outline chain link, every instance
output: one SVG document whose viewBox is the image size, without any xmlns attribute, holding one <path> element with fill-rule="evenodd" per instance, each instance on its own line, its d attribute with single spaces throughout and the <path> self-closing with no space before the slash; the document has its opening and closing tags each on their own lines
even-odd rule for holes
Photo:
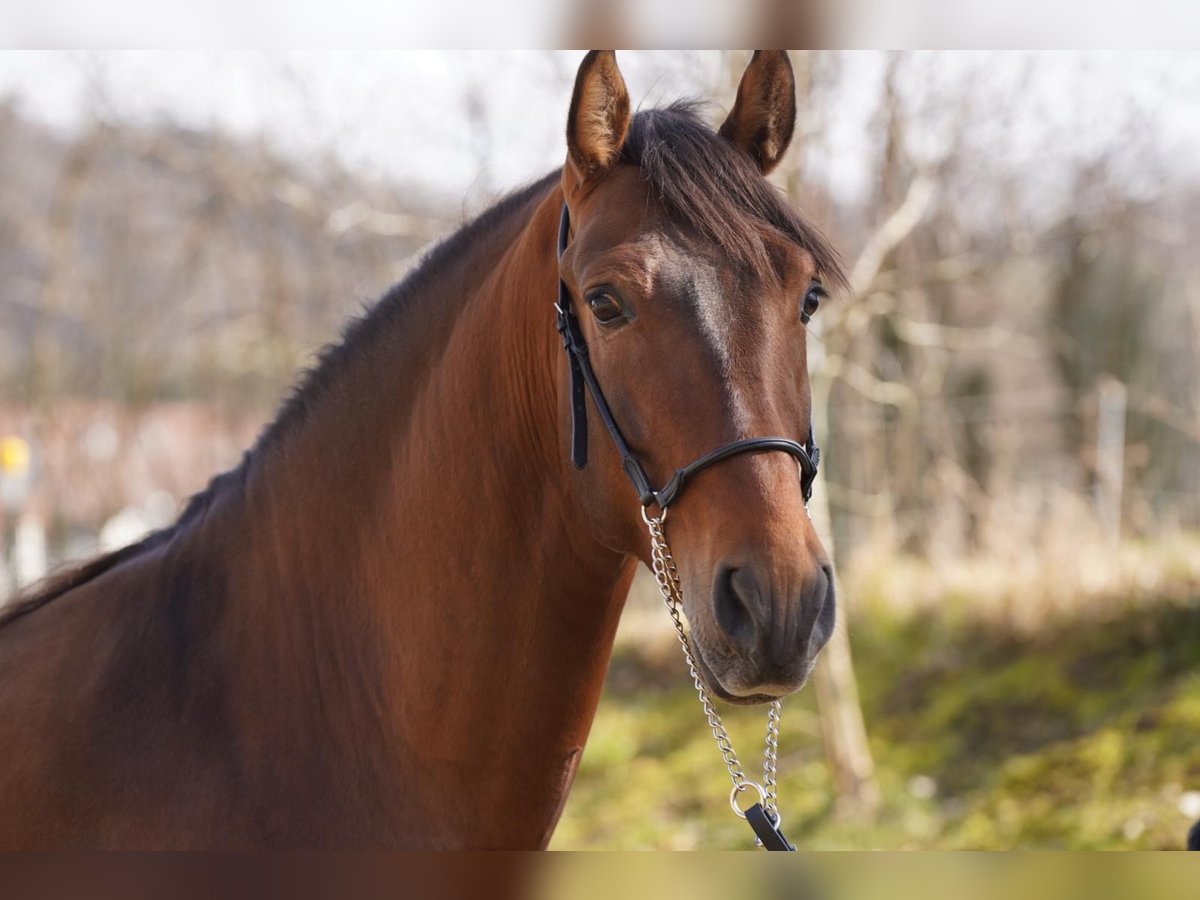
<svg viewBox="0 0 1200 900">
<path fill-rule="evenodd" d="M 683 597 L 677 567 L 664 534 L 665 510 L 661 516 L 650 515 L 644 507 L 641 514 L 650 534 L 652 571 L 673 624 L 690 674 L 709 726 L 733 784 L 731 803 L 737 813 L 738 808 L 733 802 L 737 795 L 748 789 L 754 790 L 762 797 L 764 809 L 778 822 L 776 770 L 781 709 L 781 700 L 770 703 L 764 754 L 763 783 L 761 787 L 747 777 L 720 716 L 702 680 L 681 617 Z"/>
</svg>

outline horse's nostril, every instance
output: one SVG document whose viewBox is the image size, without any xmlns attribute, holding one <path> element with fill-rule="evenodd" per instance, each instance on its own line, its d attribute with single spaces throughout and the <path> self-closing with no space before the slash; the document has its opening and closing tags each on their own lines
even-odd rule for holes
<svg viewBox="0 0 1200 900">
<path fill-rule="evenodd" d="M 755 639 L 755 621 L 751 611 L 754 605 L 760 602 L 757 582 L 750 569 L 725 569 L 717 580 L 715 588 L 714 610 L 717 623 L 734 644 L 749 648 Z"/>
<path fill-rule="evenodd" d="M 824 646 L 833 632 L 836 624 L 836 591 L 833 571 L 829 565 L 822 565 L 821 576 L 815 585 L 814 595 L 807 601 L 811 610 L 811 625 L 807 634 L 807 640 L 812 644 L 811 651 L 814 655 Z"/>
</svg>

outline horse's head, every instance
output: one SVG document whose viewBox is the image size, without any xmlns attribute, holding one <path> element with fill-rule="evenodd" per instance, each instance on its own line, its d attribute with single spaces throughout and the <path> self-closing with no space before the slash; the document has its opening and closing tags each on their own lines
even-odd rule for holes
<svg viewBox="0 0 1200 900">
<path fill-rule="evenodd" d="M 562 181 L 572 227 L 560 269 L 599 383 L 623 434 L 657 489 L 676 469 L 723 445 L 742 439 L 779 436 L 805 443 L 812 414 L 806 362 L 806 324 L 829 284 L 843 281 L 836 252 L 789 208 L 763 177 L 781 160 L 792 135 L 796 112 L 794 76 L 785 51 L 756 53 L 741 83 L 734 108 L 718 132 L 711 131 L 686 105 L 631 115 L 629 97 L 612 53 L 591 52 L 580 67 L 568 120 L 568 155 Z M 806 512 L 796 458 L 783 452 L 740 453 L 696 474 L 671 508 L 667 532 L 679 569 L 694 650 L 709 690 L 728 701 L 757 703 L 800 688 L 835 625 L 834 584 L 829 562 Z M 598 422 L 590 428 L 591 463 L 579 472 L 578 487 L 600 540 L 616 551 L 648 557 L 647 537 L 621 461 Z M 566 362 L 559 382 L 564 435 L 570 431 L 571 401 Z"/>
</svg>

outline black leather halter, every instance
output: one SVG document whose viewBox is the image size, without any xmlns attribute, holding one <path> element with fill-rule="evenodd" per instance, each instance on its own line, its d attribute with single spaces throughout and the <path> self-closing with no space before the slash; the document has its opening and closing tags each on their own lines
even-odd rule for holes
<svg viewBox="0 0 1200 900">
<path fill-rule="evenodd" d="M 572 459 L 577 469 L 585 468 L 588 457 L 587 409 L 585 390 L 591 394 L 594 406 L 621 457 L 622 465 L 644 508 L 656 503 L 663 512 L 676 500 L 689 479 L 704 469 L 738 454 L 777 451 L 787 453 L 796 458 L 800 465 L 802 494 L 805 503 L 810 499 L 820 457 L 810 422 L 805 446 L 784 437 L 751 438 L 729 443 L 678 469 L 660 490 L 654 489 L 644 468 L 629 446 L 616 422 L 591 365 L 588 348 L 577 318 L 574 314 L 568 289 L 560 277 L 556 308 L 557 328 L 569 358 L 572 405 Z M 558 255 L 560 260 L 567 246 L 570 226 L 569 211 L 564 203 L 558 234 Z"/>
</svg>

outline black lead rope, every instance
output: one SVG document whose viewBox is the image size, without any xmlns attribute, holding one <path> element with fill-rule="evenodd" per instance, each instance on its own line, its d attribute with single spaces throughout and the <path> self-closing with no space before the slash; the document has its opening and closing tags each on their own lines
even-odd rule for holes
<svg viewBox="0 0 1200 900">
<path fill-rule="evenodd" d="M 556 306 L 556 326 L 568 356 L 572 415 L 571 455 L 576 469 L 584 469 L 588 460 L 587 394 L 591 395 L 593 404 L 621 459 L 623 467 L 644 509 L 657 504 L 662 514 L 675 501 L 690 478 L 708 467 L 741 453 L 782 452 L 793 456 L 799 462 L 803 500 L 807 503 L 811 496 L 820 456 L 810 422 L 805 445 L 784 437 L 750 438 L 729 443 L 676 470 L 661 489 L 655 490 L 643 466 L 624 437 L 607 402 L 591 364 L 587 344 L 572 305 L 568 288 L 560 277 Z M 745 811 L 744 815 L 762 846 L 769 851 L 795 851 L 795 847 L 783 835 L 777 815 L 773 816 L 760 801 Z M 558 235 L 558 255 L 560 259 L 567 247 L 570 228 L 569 210 L 563 204 Z"/>
<path fill-rule="evenodd" d="M 776 451 L 787 453 L 798 460 L 801 471 L 802 496 L 806 503 L 810 499 L 820 457 L 810 422 L 805 445 L 784 437 L 750 438 L 729 443 L 678 469 L 661 489 L 655 491 L 643 466 L 626 441 L 607 402 L 590 362 L 588 347 L 572 305 L 568 289 L 560 277 L 556 306 L 557 328 L 569 358 L 572 408 L 572 460 L 577 469 L 585 468 L 588 458 L 588 442 L 586 394 L 590 393 L 595 408 L 621 458 L 622 465 L 643 507 L 657 504 L 663 512 L 676 500 L 689 479 L 704 469 L 738 454 Z M 560 259 L 567 246 L 570 226 L 569 211 L 564 203 L 558 234 L 558 254 Z"/>
</svg>

